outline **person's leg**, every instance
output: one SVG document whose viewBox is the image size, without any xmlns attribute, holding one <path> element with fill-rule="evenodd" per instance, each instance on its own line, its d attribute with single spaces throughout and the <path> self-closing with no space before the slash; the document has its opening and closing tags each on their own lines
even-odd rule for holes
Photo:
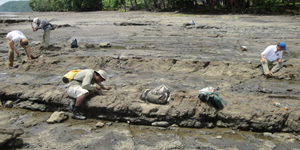
<svg viewBox="0 0 300 150">
<path fill-rule="evenodd" d="M 42 37 L 42 43 L 44 46 L 45 42 L 46 32 L 43 32 Z"/>
<path fill-rule="evenodd" d="M 83 102 L 88 95 L 89 97 L 89 93 L 86 93 L 76 98 L 75 108 L 76 106 L 80 106 Z"/>
<path fill-rule="evenodd" d="M 66 89 L 68 96 L 75 98 L 76 98 L 76 100 L 75 105 L 73 110 L 71 110 L 73 113 L 72 118 L 77 119 L 83 120 L 87 118 L 86 117 L 80 114 L 82 113 L 79 112 L 80 108 L 81 105 L 85 99 L 89 94 L 89 91 L 80 87 L 81 86 L 70 86 L 70 87 Z"/>
<path fill-rule="evenodd" d="M 284 65 L 282 63 L 278 63 L 278 61 L 275 61 L 271 64 L 275 65 L 271 70 L 272 73 L 278 72 L 282 67 Z"/>
<path fill-rule="evenodd" d="M 14 52 L 12 48 L 11 48 L 9 44 L 9 40 L 7 38 L 7 45 L 9 49 L 8 54 L 8 68 L 13 67 L 14 59 Z"/>
<path fill-rule="evenodd" d="M 263 70 L 265 75 L 269 74 L 270 71 L 268 65 L 268 61 L 266 60 L 267 61 L 263 63 L 261 60 L 261 64 L 263 68 Z"/>
<path fill-rule="evenodd" d="M 43 40 L 44 46 L 45 47 L 47 48 L 49 45 L 50 41 L 50 37 L 51 29 L 46 31 L 45 31 L 43 36 L 45 36 L 43 38 L 44 42 Z"/>
</svg>

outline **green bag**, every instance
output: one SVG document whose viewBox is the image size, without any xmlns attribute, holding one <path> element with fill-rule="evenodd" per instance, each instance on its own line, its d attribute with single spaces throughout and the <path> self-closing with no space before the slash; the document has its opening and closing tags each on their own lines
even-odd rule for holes
<svg viewBox="0 0 300 150">
<path fill-rule="evenodd" d="M 218 110 L 220 110 L 224 108 L 224 104 L 223 100 L 217 93 L 213 92 L 203 92 L 199 94 L 198 97 L 201 101 L 212 105 L 212 106 Z"/>
</svg>

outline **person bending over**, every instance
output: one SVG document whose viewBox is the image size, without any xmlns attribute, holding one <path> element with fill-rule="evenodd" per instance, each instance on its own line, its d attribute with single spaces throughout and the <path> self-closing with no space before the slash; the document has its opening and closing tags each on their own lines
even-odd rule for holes
<svg viewBox="0 0 300 150">
<path fill-rule="evenodd" d="M 8 68 L 9 68 L 13 67 L 14 59 L 14 51 L 18 56 L 20 55 L 18 50 L 16 48 L 15 44 L 20 44 L 21 47 L 23 47 L 26 53 L 29 60 L 35 59 L 35 57 L 31 55 L 31 52 L 30 47 L 28 43 L 28 41 L 24 34 L 20 31 L 16 30 L 9 32 L 6 36 L 8 48 L 9 48 L 8 57 Z"/>
<path fill-rule="evenodd" d="M 48 21 L 47 21 L 43 19 L 38 18 L 34 18 L 33 20 L 34 21 L 32 22 L 36 24 L 35 28 L 33 25 L 32 28 L 33 32 L 37 31 L 39 29 L 43 29 L 44 31 L 42 35 L 42 41 L 44 48 L 48 48 L 50 41 L 50 35 L 52 28 L 51 22 L 50 24 Z"/>
<path fill-rule="evenodd" d="M 107 78 L 107 73 L 103 70 L 96 71 L 92 69 L 84 69 L 76 74 L 73 80 L 67 84 L 66 85 L 66 89 L 67 95 L 73 98 L 76 98 L 75 104 L 74 108 L 71 108 L 73 113 L 72 116 L 73 119 L 78 119 L 83 120 L 87 118 L 80 113 L 80 107 L 83 102 L 88 96 L 93 94 L 97 91 L 99 91 L 102 89 L 109 90 L 112 88 L 108 86 L 104 86 L 101 82 L 105 81 Z"/>
</svg>

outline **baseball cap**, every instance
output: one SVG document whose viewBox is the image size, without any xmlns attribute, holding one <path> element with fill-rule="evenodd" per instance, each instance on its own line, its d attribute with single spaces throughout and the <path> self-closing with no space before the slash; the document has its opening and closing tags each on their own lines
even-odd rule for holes
<svg viewBox="0 0 300 150">
<path fill-rule="evenodd" d="M 278 45 L 283 49 L 286 51 L 286 44 L 284 42 L 280 42 Z"/>
<path fill-rule="evenodd" d="M 94 71 L 98 74 L 105 80 L 107 79 L 107 73 L 103 70 L 97 70 L 99 71 Z"/>
</svg>

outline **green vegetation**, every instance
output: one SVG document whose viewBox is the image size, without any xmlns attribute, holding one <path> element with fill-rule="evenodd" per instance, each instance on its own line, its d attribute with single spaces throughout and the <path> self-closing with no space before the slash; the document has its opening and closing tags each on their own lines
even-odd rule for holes
<svg viewBox="0 0 300 150">
<path fill-rule="evenodd" d="M 133 10 L 163 11 L 172 11 L 177 10 L 182 12 L 203 13 L 248 13 L 252 14 L 261 13 L 278 13 L 291 12 L 297 14 L 300 12 L 300 0 L 30 0 L 29 4 L 33 11 L 81 11 L 116 10 L 122 11 Z"/>
<path fill-rule="evenodd" d="M 32 11 L 30 7 L 29 6 L 28 1 L 9 1 L 11 2 L 7 2 L 0 6 L 0 12 L 28 12 Z"/>
</svg>

